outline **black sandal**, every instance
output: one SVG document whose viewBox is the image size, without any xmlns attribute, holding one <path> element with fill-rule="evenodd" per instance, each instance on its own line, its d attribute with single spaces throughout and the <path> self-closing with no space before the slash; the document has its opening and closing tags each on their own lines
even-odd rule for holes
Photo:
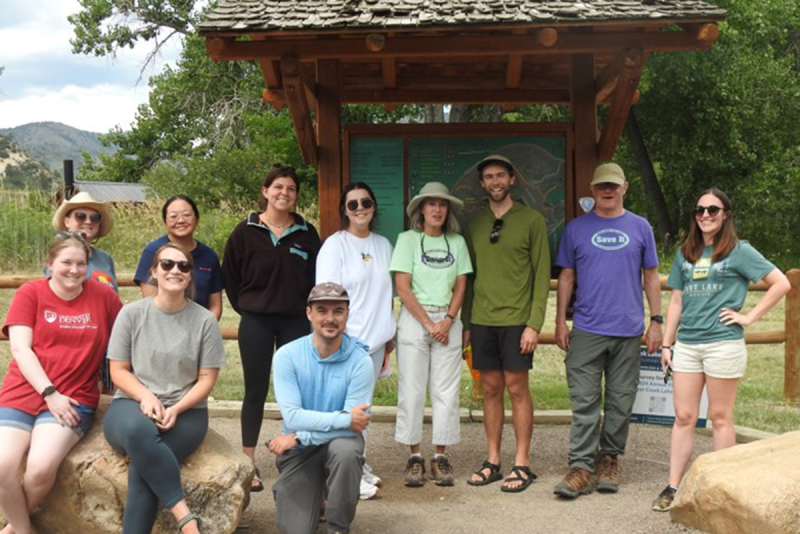
<svg viewBox="0 0 800 534">
<path fill-rule="evenodd" d="M 251 487 L 250 492 L 260 492 L 264 490 L 264 485 L 261 479 L 259 469 L 255 466 L 255 473 L 251 483 Z"/>
<path fill-rule="evenodd" d="M 514 493 L 521 492 L 527 489 L 538 477 L 530 470 L 528 466 L 514 466 L 511 471 L 511 475 L 505 479 L 500 491 Z M 512 487 L 504 485 L 509 482 L 516 482 L 518 481 L 523 483 L 520 486 Z M 523 477 L 523 474 L 527 475 L 527 478 Z"/>
<path fill-rule="evenodd" d="M 492 463 L 486 460 L 478 470 L 473 473 L 482 478 L 480 480 L 467 479 L 467 484 L 474 486 L 480 486 L 487 485 L 502 479 L 503 477 L 501 470 L 501 465 Z M 482 471 L 488 468 L 490 472 L 488 476 Z"/>
</svg>

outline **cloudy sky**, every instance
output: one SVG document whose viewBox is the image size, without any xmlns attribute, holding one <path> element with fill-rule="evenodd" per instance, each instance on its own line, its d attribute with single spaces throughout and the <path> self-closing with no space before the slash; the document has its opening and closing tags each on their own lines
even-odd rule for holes
<svg viewBox="0 0 800 534">
<path fill-rule="evenodd" d="M 77 0 L 2 0 L 2 15 L 0 19 L 0 67 L 5 67 L 0 79 L 0 128 L 12 127 L 31 122 L 54 121 L 85 130 L 103 133 L 117 125 L 127 130 L 133 121 L 137 107 L 148 99 L 147 79 L 160 71 L 167 62 L 174 61 L 178 54 L 178 42 L 164 52 L 156 66 L 148 70 L 139 82 L 139 74 L 148 49 L 147 44 L 120 52 L 116 59 L 102 58 L 72 54 L 69 40 L 73 35 L 67 16 L 81 10 Z"/>
</svg>

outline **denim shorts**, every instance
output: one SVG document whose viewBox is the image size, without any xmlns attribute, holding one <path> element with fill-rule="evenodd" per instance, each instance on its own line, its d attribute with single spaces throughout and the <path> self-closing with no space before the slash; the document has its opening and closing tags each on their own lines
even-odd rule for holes
<svg viewBox="0 0 800 534">
<path fill-rule="evenodd" d="M 48 410 L 44 410 L 37 415 L 33 415 L 13 408 L 5 407 L 0 407 L 0 426 L 4 426 L 16 428 L 28 432 L 32 432 L 34 426 L 41 424 L 59 424 L 56 420 L 55 416 Z M 96 415 L 96 408 L 82 404 L 76 406 L 72 406 L 79 416 L 80 420 L 76 427 L 68 427 L 75 432 L 79 437 L 83 437 L 93 425 Z"/>
</svg>

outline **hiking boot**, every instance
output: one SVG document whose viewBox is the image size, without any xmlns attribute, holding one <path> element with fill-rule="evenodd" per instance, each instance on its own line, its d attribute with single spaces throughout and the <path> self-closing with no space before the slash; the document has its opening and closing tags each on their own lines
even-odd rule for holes
<svg viewBox="0 0 800 534">
<path fill-rule="evenodd" d="M 571 467 L 568 472 L 563 481 L 556 485 L 554 489 L 554 493 L 561 497 L 569 499 L 574 499 L 581 495 L 589 494 L 594 490 L 593 475 L 587 470 L 576 467 Z"/>
<path fill-rule="evenodd" d="M 676 489 L 668 485 L 665 488 L 653 502 L 652 505 L 652 510 L 661 512 L 665 512 L 670 509 L 674 500 L 677 489 Z"/>
<path fill-rule="evenodd" d="M 409 459 L 405 469 L 405 485 L 408 487 L 423 487 L 425 480 L 425 470 L 424 461 L 421 457 L 411 456 Z"/>
<path fill-rule="evenodd" d="M 438 486 L 453 486 L 454 484 L 453 470 L 446 456 L 442 455 L 431 460 L 431 473 L 430 477 Z"/>
<path fill-rule="evenodd" d="M 595 467 L 596 481 L 596 488 L 598 492 L 605 493 L 617 493 L 619 489 L 619 476 L 620 468 L 619 463 L 616 457 L 609 455 L 605 455 L 597 460 Z"/>
</svg>

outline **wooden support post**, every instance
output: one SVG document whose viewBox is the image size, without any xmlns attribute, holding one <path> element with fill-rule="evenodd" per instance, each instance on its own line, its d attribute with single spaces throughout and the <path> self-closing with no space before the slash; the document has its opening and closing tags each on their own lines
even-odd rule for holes
<svg viewBox="0 0 800 534">
<path fill-rule="evenodd" d="M 613 94 L 611 98 L 611 107 L 605 121 L 598 145 L 598 158 L 600 162 L 609 162 L 612 158 L 617 144 L 624 128 L 632 103 L 634 95 L 637 90 L 643 67 L 643 55 L 641 50 L 634 49 L 626 57 Z"/>
<path fill-rule="evenodd" d="M 311 120 L 311 114 L 306 94 L 306 88 L 301 77 L 301 64 L 299 59 L 295 56 L 288 55 L 281 58 L 280 65 L 286 97 L 293 119 L 294 125 L 304 162 L 309 165 L 316 165 L 318 160 L 317 147 L 313 124 Z"/>
<path fill-rule="evenodd" d="M 800 270 L 792 269 L 787 272 L 787 276 L 791 284 L 791 289 L 786 298 L 785 307 L 785 331 L 786 335 L 785 348 L 785 364 L 784 395 L 786 404 L 796 404 L 800 398 Z"/>
<path fill-rule="evenodd" d="M 595 101 L 595 63 L 593 54 L 576 54 L 571 57 L 571 98 L 574 134 L 574 163 L 575 185 L 573 199 L 568 199 L 567 208 L 568 220 L 582 214 L 577 200 L 582 197 L 591 196 L 591 191 L 589 185 L 597 163 L 597 113 Z"/>
<path fill-rule="evenodd" d="M 318 99 L 319 109 L 317 119 L 320 144 L 319 151 L 318 180 L 319 195 L 320 237 L 324 239 L 336 231 L 339 223 L 338 208 L 339 197 L 343 185 L 341 147 L 340 67 L 338 60 L 318 60 L 317 65 Z"/>
</svg>

